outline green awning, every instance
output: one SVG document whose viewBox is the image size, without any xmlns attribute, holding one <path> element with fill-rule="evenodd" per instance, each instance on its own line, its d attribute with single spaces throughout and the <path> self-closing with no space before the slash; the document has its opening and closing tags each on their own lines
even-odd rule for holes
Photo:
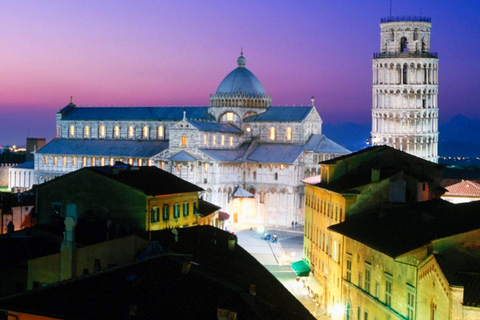
<svg viewBox="0 0 480 320">
<path fill-rule="evenodd" d="M 292 263 L 292 268 L 299 277 L 306 277 L 309 275 L 310 269 L 308 265 L 304 260 L 302 260 Z"/>
</svg>

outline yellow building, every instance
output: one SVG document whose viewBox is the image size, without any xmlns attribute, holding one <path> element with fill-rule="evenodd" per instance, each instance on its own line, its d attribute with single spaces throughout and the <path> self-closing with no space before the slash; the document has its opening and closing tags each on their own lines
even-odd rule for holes
<svg viewBox="0 0 480 320">
<path fill-rule="evenodd" d="M 339 307 L 338 319 L 468 319 L 480 319 L 480 290 L 478 286 L 480 282 L 480 218 L 479 214 L 480 202 L 454 205 L 442 200 L 432 200 L 415 204 L 391 204 L 379 209 L 367 211 L 329 228 L 331 232 L 344 236 L 342 301 Z M 472 282 L 464 281 L 471 278 Z"/>
<path fill-rule="evenodd" d="M 345 241 L 343 236 L 329 230 L 330 226 L 343 222 L 359 213 L 369 209 L 378 208 L 389 202 L 400 203 L 411 203 L 439 197 L 443 190 L 439 186 L 441 166 L 386 146 L 377 146 L 321 163 L 321 178 L 319 183 L 304 180 L 305 188 L 305 221 L 304 244 L 304 258 L 309 263 L 312 275 L 308 280 L 308 284 L 311 295 L 315 298 L 321 307 L 328 315 L 333 316 L 339 309 L 343 302 L 341 281 L 345 259 L 344 255 Z"/>
</svg>

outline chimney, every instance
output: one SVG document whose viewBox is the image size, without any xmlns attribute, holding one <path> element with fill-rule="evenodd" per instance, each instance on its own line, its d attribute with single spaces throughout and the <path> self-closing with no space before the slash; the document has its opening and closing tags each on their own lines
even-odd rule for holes
<svg viewBox="0 0 480 320">
<path fill-rule="evenodd" d="M 69 279 L 75 276 L 75 257 L 76 253 L 75 234 L 75 230 L 76 222 L 73 217 L 67 216 L 64 222 L 65 226 L 64 239 L 61 245 L 60 260 L 60 280 L 64 280 Z"/>
</svg>

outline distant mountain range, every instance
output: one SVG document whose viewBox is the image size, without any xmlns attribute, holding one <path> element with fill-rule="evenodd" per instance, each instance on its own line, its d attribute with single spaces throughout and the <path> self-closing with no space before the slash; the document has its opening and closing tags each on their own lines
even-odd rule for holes
<svg viewBox="0 0 480 320">
<path fill-rule="evenodd" d="M 439 155 L 443 157 L 468 157 L 472 158 L 480 157 L 480 119 L 470 119 L 462 115 L 457 115 L 447 123 L 439 126 L 440 135 L 439 148 Z M 371 123 L 360 124 L 350 122 L 346 123 L 323 123 L 323 133 L 330 139 L 338 143 L 352 151 L 356 151 L 369 146 L 365 143 L 370 137 Z"/>
</svg>

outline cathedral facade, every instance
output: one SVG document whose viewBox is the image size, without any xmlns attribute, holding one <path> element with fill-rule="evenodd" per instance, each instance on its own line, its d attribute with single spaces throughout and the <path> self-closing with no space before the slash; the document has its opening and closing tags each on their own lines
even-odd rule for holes
<svg viewBox="0 0 480 320">
<path fill-rule="evenodd" d="M 309 106 L 275 107 L 257 77 L 245 67 L 246 60 L 243 54 L 237 60 L 238 67 L 225 77 L 214 94 L 210 95 L 210 105 L 206 107 L 77 107 L 72 101 L 56 114 L 56 138 L 35 153 L 34 171 L 35 183 L 41 183 L 83 167 L 111 165 L 119 161 L 135 166 L 157 166 L 201 187 L 205 190 L 202 198 L 219 206 L 230 215 L 230 223 L 250 223 L 277 226 L 290 226 L 292 222 L 303 223 L 304 197 L 304 187 L 300 180 L 306 177 L 319 174 L 319 162 L 350 152 L 322 135 L 322 120 L 314 105 L 313 97 Z"/>
<path fill-rule="evenodd" d="M 380 52 L 374 54 L 373 64 L 372 117 L 372 130 L 371 135 L 373 145 L 387 145 L 436 163 L 438 159 L 438 75 L 438 54 L 430 51 L 431 19 L 427 17 L 400 16 L 384 18 L 381 22 L 381 41 Z"/>
</svg>

